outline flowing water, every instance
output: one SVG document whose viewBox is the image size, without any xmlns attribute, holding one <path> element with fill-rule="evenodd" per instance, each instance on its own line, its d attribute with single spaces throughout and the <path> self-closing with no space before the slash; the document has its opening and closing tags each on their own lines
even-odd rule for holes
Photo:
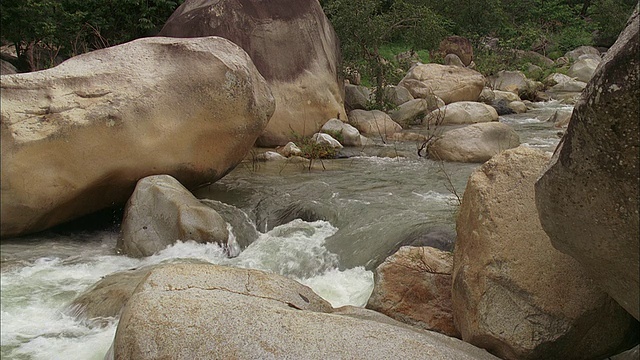
<svg viewBox="0 0 640 360">
<path fill-rule="evenodd" d="M 288 276 L 310 287 L 334 306 L 365 304 L 373 287 L 373 269 L 399 246 L 417 241 L 429 241 L 446 248 L 451 245 L 458 196 L 462 196 L 467 179 L 478 164 L 440 163 L 418 157 L 415 143 L 383 144 L 378 138 L 376 147 L 349 150 L 356 156 L 317 163 L 315 170 L 308 171 L 299 164 L 284 162 L 244 163 L 218 182 L 194 193 L 205 203 L 219 211 L 228 223 L 233 237 L 233 257 L 229 258 L 218 245 L 180 242 L 148 258 L 136 259 L 114 254 L 117 235 L 116 229 L 60 231 L 51 231 L 16 240 L 3 240 L 1 247 L 1 359 L 102 359 L 111 344 L 118 319 L 96 322 L 78 320 L 69 314 L 68 304 L 78 295 L 104 276 L 114 272 L 154 264 L 193 259 L 224 265 L 259 269 Z M 545 120 L 557 109 L 567 107 L 554 103 L 548 103 L 525 114 L 501 117 L 501 121 L 514 126 L 524 145 L 552 152 L 559 141 L 558 130 Z M 402 155 L 395 158 L 375 156 L 382 153 Z"/>
</svg>

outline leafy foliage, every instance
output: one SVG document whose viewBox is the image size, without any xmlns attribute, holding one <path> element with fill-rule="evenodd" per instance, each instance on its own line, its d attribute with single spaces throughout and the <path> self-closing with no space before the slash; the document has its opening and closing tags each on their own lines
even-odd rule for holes
<svg viewBox="0 0 640 360">
<path fill-rule="evenodd" d="M 0 15 L 2 40 L 13 44 L 25 70 L 32 70 L 53 65 L 53 58 L 59 56 L 68 57 L 92 50 L 122 43 L 138 38 L 155 34 L 173 12 L 184 0 L 14 0 L 0 2 Z M 36 47 L 47 49 L 51 56 L 50 63 L 37 64 L 33 52 Z"/>
</svg>

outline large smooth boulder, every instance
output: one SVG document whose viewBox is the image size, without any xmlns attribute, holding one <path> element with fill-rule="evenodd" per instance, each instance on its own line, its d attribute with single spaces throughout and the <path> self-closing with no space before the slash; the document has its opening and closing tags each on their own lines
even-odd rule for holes
<svg viewBox="0 0 640 360">
<path fill-rule="evenodd" d="M 309 288 L 284 277 L 255 270 L 206 265 L 181 264 L 164 266 L 154 269 L 138 287 L 124 308 L 116 333 L 111 355 L 115 359 L 231 359 L 415 359 L 427 357 L 431 359 L 497 359 L 485 351 L 456 339 L 432 332 L 408 328 L 392 319 L 363 309 L 343 308 L 335 310 Z"/>
<path fill-rule="evenodd" d="M 122 204 L 129 198 L 138 179 L 155 174 L 170 174 L 190 189 L 219 179 L 241 162 L 265 127 L 274 109 L 274 100 L 266 82 L 243 49 L 218 36 L 193 39 L 158 38 L 143 39 L 74 57 L 52 69 L 37 72 L 2 76 L 1 117 L 1 237 L 12 236 L 38 231 L 116 204 Z"/>
<path fill-rule="evenodd" d="M 354 110 L 349 113 L 349 123 L 361 132 L 359 133 L 372 137 L 379 137 L 384 139 L 386 137 L 402 130 L 402 127 L 391 119 L 386 113 L 378 110 L 367 111 L 363 110 Z"/>
<path fill-rule="evenodd" d="M 435 95 L 440 98 L 447 104 L 459 101 L 477 101 L 484 86 L 484 77 L 479 72 L 466 68 L 436 64 L 420 64 L 413 67 L 400 82 L 399 85 L 407 88 L 414 98 L 425 98 L 430 95 Z"/>
<path fill-rule="evenodd" d="M 217 243 L 223 247 L 226 246 L 229 236 L 226 222 L 215 210 L 203 204 L 196 198 L 181 184 L 174 178 L 168 175 L 156 175 L 143 178 L 138 182 L 132 195 L 126 205 L 117 246 L 123 254 L 133 257 L 142 257 L 149 256 L 173 244 L 178 240 L 185 241 L 194 241 L 200 243 Z"/>
<path fill-rule="evenodd" d="M 450 104 L 432 111 L 426 116 L 425 121 L 430 124 L 447 125 L 453 125 L 472 124 L 476 123 L 497 121 L 499 117 L 497 112 L 492 106 L 478 102 L 463 101 Z"/>
<path fill-rule="evenodd" d="M 17 68 L 7 61 L 0 59 L 0 75 L 3 75 L 14 74 L 18 73 Z"/>
<path fill-rule="evenodd" d="M 427 330 L 433 330 L 449 336 L 460 337 L 460 333 L 455 329 L 451 307 L 451 278 L 453 263 L 453 254 L 430 247 L 403 246 L 375 269 L 374 276 L 374 288 L 366 307 L 384 314 L 399 321 Z"/>
<path fill-rule="evenodd" d="M 571 65 L 567 73 L 571 77 L 583 82 L 588 82 L 593 76 L 598 65 L 601 61 L 590 58 L 581 58 Z"/>
<path fill-rule="evenodd" d="M 454 252 L 452 299 L 455 324 L 465 341 L 484 348 L 504 359 L 532 360 L 545 359 L 603 359 L 620 351 L 632 344 L 635 321 L 590 279 L 576 260 L 556 250 L 551 244 L 539 221 L 534 198 L 534 184 L 548 162 L 550 156 L 539 150 L 521 147 L 500 153 L 480 167 L 470 176 L 463 198 L 457 222 L 457 240 Z"/>
<path fill-rule="evenodd" d="M 318 1 L 314 0 L 186 0 L 169 18 L 160 33 L 161 36 L 180 37 L 196 37 L 214 35 L 226 38 L 237 44 L 247 52 L 260 72 L 266 79 L 276 100 L 276 109 L 265 131 L 256 143 L 261 146 L 284 145 L 298 136 L 309 136 L 317 132 L 326 121 L 332 118 L 346 118 L 343 103 L 343 84 L 338 75 L 341 58 L 338 39 Z"/>
<path fill-rule="evenodd" d="M 638 205 L 640 171 L 639 165 L 640 80 L 638 14 L 637 7 L 629 24 L 606 55 L 573 112 L 566 134 L 557 149 L 548 169 L 536 185 L 536 201 L 542 224 L 555 247 L 578 260 L 594 280 L 636 318 L 640 320 L 639 271 L 639 224 Z"/>
<path fill-rule="evenodd" d="M 438 160 L 475 163 L 484 162 L 502 151 L 519 146 L 520 142 L 518 134 L 508 125 L 497 122 L 488 122 L 469 125 L 464 127 L 451 130 L 445 132 L 439 136 L 429 145 L 428 149 L 429 157 Z"/>
</svg>

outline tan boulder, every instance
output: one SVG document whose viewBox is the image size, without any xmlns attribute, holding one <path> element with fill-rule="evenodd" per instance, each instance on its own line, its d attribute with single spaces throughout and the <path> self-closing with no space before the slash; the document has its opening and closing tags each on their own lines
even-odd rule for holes
<svg viewBox="0 0 640 360">
<path fill-rule="evenodd" d="M 338 75 L 341 58 L 338 38 L 317 0 L 283 0 L 265 2 L 261 0 L 186 0 L 169 18 L 160 33 L 161 36 L 180 37 L 196 37 L 214 35 L 226 38 L 237 44 L 247 52 L 260 72 L 268 82 L 276 101 L 276 109 L 265 131 L 258 140 L 257 144 L 266 147 L 286 144 L 297 136 L 310 136 L 318 131 L 325 122 L 332 118 L 346 118 L 343 103 L 343 84 Z"/>
<path fill-rule="evenodd" d="M 438 108 L 437 98 L 434 96 L 429 96 L 426 98 L 421 98 L 408 101 L 388 113 L 391 119 L 399 124 L 405 125 L 413 125 L 422 123 L 423 116 L 430 112 Z"/>
<path fill-rule="evenodd" d="M 531 83 L 524 74 L 520 71 L 509 71 L 503 70 L 498 72 L 495 76 L 492 76 L 489 80 L 491 85 L 494 90 L 506 91 L 511 92 L 518 95 L 530 87 Z"/>
<path fill-rule="evenodd" d="M 457 240 L 454 252 L 454 263 L 452 299 L 455 324 L 465 341 L 484 348 L 504 359 L 603 359 L 615 353 L 631 339 L 635 321 L 589 278 L 577 261 L 553 248 L 539 221 L 534 198 L 534 184 L 548 162 L 549 154 L 522 146 L 499 154 L 480 167 L 470 176 L 463 198 L 457 222 Z"/>
<path fill-rule="evenodd" d="M 394 320 L 364 309 L 342 308 L 336 310 L 305 286 L 284 277 L 255 270 L 224 267 L 213 265 L 181 265 L 164 266 L 154 269 L 139 286 L 124 308 L 116 333 L 112 351 L 106 358 L 139 360 L 168 358 L 175 359 L 285 359 L 416 359 L 421 358 L 438 359 L 497 359 L 485 351 L 463 342 L 434 332 L 408 328 Z"/>
<path fill-rule="evenodd" d="M 490 105 L 494 102 L 496 96 L 494 91 L 488 87 L 484 87 L 478 99 L 478 102 L 481 102 Z"/>
<path fill-rule="evenodd" d="M 484 77 L 479 72 L 466 68 L 436 64 L 420 64 L 413 67 L 400 82 L 399 85 L 407 88 L 414 98 L 424 98 L 430 95 L 435 95 L 439 97 L 447 104 L 459 101 L 477 101 L 480 94 L 484 86 Z"/>
<path fill-rule="evenodd" d="M 554 127 L 560 128 L 563 127 L 567 127 L 571 118 L 572 112 L 571 110 L 558 110 L 554 112 L 554 114 L 546 121 L 554 123 Z"/>
<path fill-rule="evenodd" d="M 516 93 L 509 91 L 493 90 L 494 95 L 494 99 L 495 101 L 506 100 L 507 102 L 520 101 L 521 101 L 521 98 Z"/>
<path fill-rule="evenodd" d="M 274 100 L 266 83 L 245 52 L 236 45 L 222 38 L 175 39 L 158 37 L 140 39 L 121 45 L 77 56 L 52 69 L 31 73 L 2 76 L 1 116 L 2 120 L 1 203 L 1 236 L 13 236 L 38 231 L 107 207 L 126 202 L 139 179 L 153 174 L 169 174 L 189 188 L 216 181 L 240 163 L 266 125 L 274 109 Z"/>
<path fill-rule="evenodd" d="M 369 111 L 361 110 L 354 110 L 349 113 L 349 123 L 360 131 L 361 134 L 373 137 L 380 137 L 387 138 L 385 137 L 402 130 L 402 127 L 391 119 L 386 113 L 378 110 Z"/>
<path fill-rule="evenodd" d="M 196 198 L 181 184 L 174 178 L 168 175 L 156 175 L 143 178 L 138 182 L 132 195 L 126 205 L 117 246 L 123 254 L 133 257 L 142 257 L 149 256 L 173 244 L 178 240 L 185 241 L 194 241 L 200 243 L 217 243 L 224 247 L 227 243 L 229 236 L 226 223 L 222 217 L 213 209 L 203 204 Z"/>
<path fill-rule="evenodd" d="M 640 290 L 639 286 L 640 250 L 639 191 L 640 135 L 639 122 L 640 104 L 639 23 L 638 6 L 627 27 L 607 54 L 574 109 L 568 130 L 557 149 L 548 169 L 536 184 L 536 201 L 542 225 L 556 248 L 574 258 L 583 266 L 593 279 L 636 319 L 640 319 Z"/>
<path fill-rule="evenodd" d="M 489 122 L 470 125 L 445 132 L 434 140 L 428 147 L 429 157 L 438 160 L 461 162 L 484 162 L 502 151 L 519 146 L 520 143 L 518 134 L 508 125 L 497 122 Z"/>
<path fill-rule="evenodd" d="M 455 329 L 451 307 L 451 293 L 453 258 L 453 254 L 430 247 L 414 247 L 404 246 L 377 267 L 374 274 L 374 288 L 366 307 L 384 314 L 399 321 L 427 330 L 433 330 L 449 336 L 460 337 L 460 333 Z"/>
<path fill-rule="evenodd" d="M 499 117 L 497 111 L 493 107 L 483 103 L 466 101 L 461 101 L 444 106 L 429 113 L 425 118 L 425 122 L 430 124 L 449 125 L 454 125 L 469 124 L 485 122 L 497 121 Z"/>
<path fill-rule="evenodd" d="M 527 112 L 527 106 L 521 101 L 512 101 L 507 105 L 509 109 L 511 109 L 514 113 L 518 114 Z"/>
<path fill-rule="evenodd" d="M 405 88 L 401 86 L 396 86 L 390 85 L 384 88 L 384 92 L 385 100 L 388 101 L 397 106 L 399 106 L 409 101 L 414 99 L 410 92 Z"/>
</svg>

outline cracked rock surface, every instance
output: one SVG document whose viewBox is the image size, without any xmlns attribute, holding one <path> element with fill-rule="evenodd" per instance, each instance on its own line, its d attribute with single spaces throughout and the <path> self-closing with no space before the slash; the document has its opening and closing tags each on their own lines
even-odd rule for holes
<svg viewBox="0 0 640 360">
<path fill-rule="evenodd" d="M 334 309 L 310 289 L 290 279 L 256 270 L 198 264 L 173 264 L 154 268 L 137 288 L 124 309 L 109 357 L 117 359 L 321 359 L 496 359 L 485 351 L 455 339 L 436 333 L 413 329 L 372 311 L 350 307 Z"/>
</svg>

